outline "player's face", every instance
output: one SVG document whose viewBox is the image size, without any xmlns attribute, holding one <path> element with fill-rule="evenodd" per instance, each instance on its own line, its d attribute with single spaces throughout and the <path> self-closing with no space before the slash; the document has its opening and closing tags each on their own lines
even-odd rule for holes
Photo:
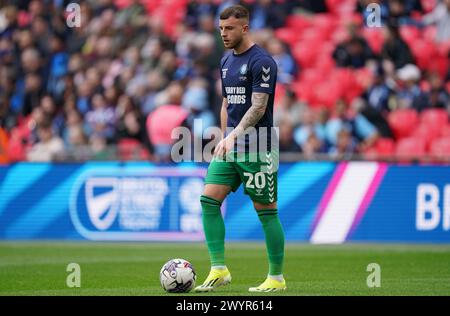
<svg viewBox="0 0 450 316">
<path fill-rule="evenodd" d="M 248 31 L 248 25 L 244 19 L 238 19 L 234 17 L 229 18 L 224 20 L 220 19 L 219 27 L 221 35 L 225 48 L 232 49 L 239 46 L 244 36 Z"/>
</svg>

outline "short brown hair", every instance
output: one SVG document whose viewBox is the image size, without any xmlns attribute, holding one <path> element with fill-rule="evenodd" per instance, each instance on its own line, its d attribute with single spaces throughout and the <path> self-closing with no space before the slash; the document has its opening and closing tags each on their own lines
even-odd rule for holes
<svg viewBox="0 0 450 316">
<path fill-rule="evenodd" d="M 234 17 L 238 19 L 244 19 L 248 21 L 249 19 L 249 12 L 244 6 L 240 5 L 233 5 L 223 10 L 220 15 L 220 19 L 223 20 L 227 19 L 231 17 Z"/>
</svg>

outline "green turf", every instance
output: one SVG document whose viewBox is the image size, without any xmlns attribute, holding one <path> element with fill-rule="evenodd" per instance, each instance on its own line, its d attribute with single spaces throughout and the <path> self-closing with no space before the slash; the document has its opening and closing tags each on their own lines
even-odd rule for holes
<svg viewBox="0 0 450 316">
<path fill-rule="evenodd" d="M 184 258 L 192 262 L 197 271 L 199 284 L 205 277 L 209 269 L 209 265 L 206 248 L 203 243 L 174 244 L 170 243 L 138 243 L 40 242 L 0 242 L 0 295 L 178 295 L 164 293 L 159 284 L 159 270 L 168 259 L 177 257 Z M 298 244 L 287 244 L 286 249 L 285 275 L 288 289 L 285 293 L 275 295 L 450 295 L 450 245 L 390 245 L 368 244 L 329 246 Z M 202 294 L 190 293 L 185 295 L 250 295 L 246 289 L 262 282 L 267 272 L 264 243 L 228 243 L 226 260 L 233 277 L 232 284 L 213 293 Z M 70 262 L 78 263 L 81 267 L 81 288 L 67 288 L 66 279 L 69 274 L 65 269 Z M 381 288 L 368 288 L 366 281 L 369 274 L 366 270 L 368 263 L 378 263 L 381 267 Z"/>
</svg>

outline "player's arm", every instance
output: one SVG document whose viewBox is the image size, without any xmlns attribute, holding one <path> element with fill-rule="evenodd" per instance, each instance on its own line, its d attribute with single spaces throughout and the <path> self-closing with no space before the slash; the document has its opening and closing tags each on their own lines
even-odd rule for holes
<svg viewBox="0 0 450 316">
<path fill-rule="evenodd" d="M 228 105 L 227 98 L 224 97 L 222 103 L 221 111 L 220 115 L 221 119 L 221 123 L 222 137 L 224 138 L 225 136 L 227 124 L 227 109 Z"/>
<path fill-rule="evenodd" d="M 244 134 L 245 130 L 249 127 L 255 126 L 262 117 L 266 110 L 269 97 L 269 94 L 265 93 L 255 92 L 252 95 L 252 104 L 245 114 L 236 128 L 224 139 L 216 146 L 214 154 L 218 156 L 222 156 L 233 148 L 235 142 L 237 138 Z"/>
<path fill-rule="evenodd" d="M 259 121 L 263 116 L 266 110 L 269 98 L 269 94 L 265 93 L 258 92 L 254 92 L 251 97 L 252 105 L 247 111 L 234 131 L 230 134 L 235 139 L 244 134 L 245 130 L 250 127 L 254 127 Z"/>
</svg>

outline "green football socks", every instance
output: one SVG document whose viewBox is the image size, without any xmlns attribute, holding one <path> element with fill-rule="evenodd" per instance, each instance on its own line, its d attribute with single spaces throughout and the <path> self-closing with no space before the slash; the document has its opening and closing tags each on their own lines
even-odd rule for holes
<svg viewBox="0 0 450 316">
<path fill-rule="evenodd" d="M 225 266 L 225 249 L 224 245 L 225 235 L 225 227 L 223 218 L 220 210 L 221 202 L 209 197 L 202 195 L 200 199 L 202 207 L 202 218 L 204 231 L 211 262 L 211 266 Z"/>
<path fill-rule="evenodd" d="M 285 241 L 283 228 L 279 219 L 277 209 L 268 209 L 264 210 L 257 210 L 258 217 L 262 224 L 265 236 L 266 246 L 269 262 L 269 274 L 274 276 L 283 274 L 284 248 L 284 241 Z"/>
</svg>

